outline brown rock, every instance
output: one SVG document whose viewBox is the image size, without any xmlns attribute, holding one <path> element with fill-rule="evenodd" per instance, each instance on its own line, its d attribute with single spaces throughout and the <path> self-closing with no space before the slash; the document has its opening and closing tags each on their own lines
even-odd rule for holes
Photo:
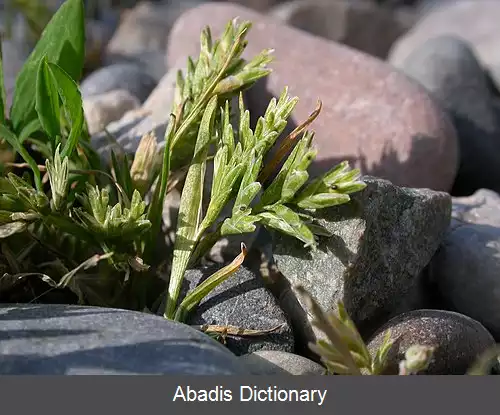
<svg viewBox="0 0 500 415">
<path fill-rule="evenodd" d="M 418 374 L 437 375 L 463 375 L 474 363 L 479 355 L 496 345 L 491 334 L 478 322 L 464 315 L 454 312 L 438 310 L 416 310 L 396 317 L 388 322 L 370 341 L 368 345 L 370 352 L 374 355 L 376 351 L 381 345 L 387 330 L 391 330 L 391 338 L 394 342 L 389 354 L 385 374 L 397 374 L 399 362 L 404 359 L 405 352 L 413 345 L 431 346 L 435 348 L 432 361 L 427 369 Z"/>
<path fill-rule="evenodd" d="M 261 12 L 267 11 L 274 6 L 284 2 L 285 0 L 226 0 L 227 2 L 236 3 Z"/>
<path fill-rule="evenodd" d="M 319 98 L 323 101 L 323 110 L 313 127 L 317 134 L 315 140 L 319 153 L 312 172 L 317 173 L 330 169 L 336 163 L 345 159 L 362 168 L 363 173 L 385 178 L 400 186 L 432 188 L 438 190 L 449 190 L 456 174 L 458 149 L 455 130 L 445 114 L 421 87 L 381 61 L 342 45 L 328 41 L 286 26 L 275 20 L 239 6 L 217 3 L 210 3 L 190 10 L 181 16 L 172 29 L 167 55 L 167 64 L 189 54 L 196 57 L 199 50 L 199 34 L 210 18 L 210 24 L 215 36 L 220 34 L 227 22 L 237 16 L 255 23 L 248 36 L 249 42 L 246 56 L 253 56 L 265 48 L 275 48 L 275 61 L 271 64 L 274 71 L 267 79 L 267 92 L 257 86 L 251 89 L 247 96 L 250 109 L 259 115 L 264 113 L 271 95 L 278 96 L 286 85 L 300 100 L 294 115 L 294 123 L 305 120 L 316 105 Z"/>
<path fill-rule="evenodd" d="M 340 0 L 332 2 L 331 0 L 294 0 L 280 5 L 272 9 L 270 14 L 275 17 L 292 26 L 322 37 L 344 44 L 372 55 L 385 59 L 393 43 L 412 26 L 413 18 L 409 13 L 388 9 L 370 1 L 360 0 L 355 1 L 349 0 Z"/>
</svg>

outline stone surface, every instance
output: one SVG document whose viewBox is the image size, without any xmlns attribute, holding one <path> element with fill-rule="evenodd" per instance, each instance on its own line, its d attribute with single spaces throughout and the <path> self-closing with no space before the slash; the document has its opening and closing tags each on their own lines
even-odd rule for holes
<svg viewBox="0 0 500 415">
<path fill-rule="evenodd" d="M 457 142 L 454 129 L 449 119 L 424 89 L 381 61 L 342 45 L 316 37 L 239 6 L 216 3 L 201 6 L 184 13 L 178 20 L 171 32 L 167 54 L 167 63 L 176 62 L 181 56 L 195 55 L 199 49 L 199 35 L 206 22 L 206 16 L 210 15 L 214 36 L 218 36 L 226 23 L 235 16 L 253 21 L 254 25 L 248 36 L 249 42 L 245 57 L 253 56 L 266 48 L 275 48 L 275 59 L 271 65 L 273 73 L 263 82 L 250 89 L 247 95 L 249 107 L 255 116 L 263 114 L 271 96 L 279 96 L 285 86 L 290 86 L 290 92 L 300 98 L 293 120 L 295 124 L 305 120 L 316 106 L 319 98 L 323 103 L 323 111 L 314 124 L 316 146 L 320 152 L 311 172 L 318 173 L 329 169 L 338 161 L 347 159 L 362 168 L 363 173 L 389 179 L 396 184 L 412 187 L 425 187 L 448 191 L 454 179 L 457 165 Z"/>
<path fill-rule="evenodd" d="M 478 322 L 464 315 L 448 311 L 434 310 L 416 310 L 396 317 L 387 323 L 369 342 L 368 347 L 373 355 L 382 343 L 387 330 L 391 330 L 391 338 L 395 340 L 388 357 L 388 363 L 385 374 L 398 374 L 398 363 L 404 359 L 404 354 L 409 347 L 415 344 L 435 347 L 433 359 L 427 369 L 418 374 L 437 375 L 463 375 L 473 364 L 479 355 L 494 346 L 495 342 L 490 333 Z"/>
<path fill-rule="evenodd" d="M 470 196 L 453 198 L 452 210 L 453 208 L 452 216 L 460 221 L 483 225 L 488 225 L 500 228 L 500 197 L 496 192 L 486 189 L 480 189 Z"/>
<path fill-rule="evenodd" d="M 74 374 L 151 374 L 190 375 L 223 375 L 249 373 L 243 364 L 224 347 L 204 334 L 182 324 L 166 320 L 161 317 L 142 313 L 113 309 L 59 305 L 3 305 L 0 309 L 0 373 L 20 375 L 35 374 L 55 375 Z"/>
<path fill-rule="evenodd" d="M 103 130 L 110 122 L 118 120 L 128 111 L 139 108 L 140 104 L 138 99 L 125 90 L 114 90 L 103 94 L 91 96 L 83 100 L 83 107 L 90 135 L 95 134 Z"/>
<path fill-rule="evenodd" d="M 221 3 L 225 1 L 242 5 L 253 9 L 258 11 L 263 12 L 269 11 L 272 7 L 280 4 L 287 0 L 221 0 Z"/>
<path fill-rule="evenodd" d="M 119 120 L 108 125 L 108 131 L 115 137 L 118 144 L 127 152 L 132 154 L 136 151 L 142 136 L 147 133 L 154 130 L 160 143 L 164 142 L 164 136 L 172 106 L 175 91 L 176 73 L 179 66 L 175 66 L 165 74 L 138 111 L 133 111 L 129 112 Z M 92 139 L 93 145 L 104 158 L 109 158 L 110 150 L 117 146 L 113 143 L 110 143 L 105 133 L 95 135 Z"/>
<path fill-rule="evenodd" d="M 227 347 L 238 356 L 260 350 L 277 350 L 289 352 L 293 351 L 294 343 L 294 337 L 286 317 L 270 291 L 265 287 L 262 279 L 245 267 L 240 267 L 240 269 L 205 298 L 189 318 L 189 324 L 196 325 L 210 324 L 219 325 L 227 325 L 250 330 L 266 330 L 277 329 L 271 333 L 260 336 L 226 336 Z M 219 266 L 188 270 L 185 276 L 186 283 L 183 289 L 184 293 L 194 288 L 214 272 L 221 268 Z"/>
<path fill-rule="evenodd" d="M 429 276 L 432 282 L 437 286 L 445 307 L 466 315 L 480 322 L 490 331 L 497 341 L 500 341 L 500 228 L 486 224 L 475 224 L 453 221 L 441 246 L 434 257 L 429 268 Z"/>
<path fill-rule="evenodd" d="M 128 91 L 142 102 L 145 101 L 156 86 L 156 82 L 146 71 L 138 65 L 133 63 L 121 63 L 104 67 L 94 72 L 84 79 L 80 86 L 80 88 L 83 98 L 105 93 L 117 89 L 123 89 Z"/>
<path fill-rule="evenodd" d="M 85 48 L 85 64 L 86 70 L 95 70 L 101 66 L 103 57 L 106 47 L 116 28 L 116 22 L 112 21 L 103 21 L 92 19 L 87 19 L 85 23 L 86 27 Z"/>
<path fill-rule="evenodd" d="M 382 58 L 386 57 L 393 43 L 411 27 L 412 21 L 408 14 L 391 10 L 369 1 L 340 0 L 336 1 L 324 0 L 296 0 L 279 5 L 270 11 L 271 15 L 294 27 L 325 38 L 336 41 L 375 56 Z"/>
<path fill-rule="evenodd" d="M 499 45 L 500 27 L 497 22 L 500 14 L 500 2 L 487 0 L 462 0 L 460 1 L 448 1 L 441 6 L 431 9 L 406 35 L 396 42 L 390 54 L 390 62 L 398 65 L 418 47 L 429 39 L 444 35 L 455 35 L 469 42 L 477 52 L 482 65 L 488 69 L 500 68 L 500 49 Z M 496 72 L 496 80 L 500 81 L 500 72 Z"/>
<path fill-rule="evenodd" d="M 293 286 L 301 284 L 313 295 L 324 310 L 336 310 L 338 300 L 343 301 L 349 314 L 363 335 L 369 335 L 398 312 L 410 306 L 404 303 L 406 297 L 419 289 L 421 272 L 431 259 L 446 232 L 450 219 L 451 199 L 447 193 L 422 189 L 398 188 L 387 181 L 366 177 L 367 188 L 361 192 L 354 194 L 350 203 L 334 208 L 318 210 L 316 214 L 321 224 L 333 233 L 332 237 L 321 238 L 317 252 L 307 252 L 301 243 L 292 238 L 275 233 L 273 254 L 278 269 L 289 283 L 288 294 L 284 288 L 280 295 L 282 307 L 295 322 L 296 338 L 301 330 L 300 344 L 310 341 L 315 335 L 305 318 L 306 314 L 298 305 L 302 301 L 293 295 Z"/>
<path fill-rule="evenodd" d="M 2 39 L 1 43 L 3 56 L 2 61 L 3 65 L 5 90 L 7 103 L 6 110 L 10 109 L 15 88 L 15 81 L 17 76 L 29 54 L 30 51 L 17 41 Z"/>
<path fill-rule="evenodd" d="M 164 53 L 167 42 L 168 36 L 172 26 L 179 15 L 184 11 L 194 6 L 198 5 L 203 2 L 199 0 L 177 0 L 173 1 L 161 2 L 141 1 L 132 9 L 124 13 L 123 19 L 107 47 L 106 54 L 114 59 L 121 57 L 132 57 L 137 54 L 147 51 L 159 51 Z"/>
<path fill-rule="evenodd" d="M 500 131 L 500 120 L 495 112 L 493 98 L 487 78 L 469 44 L 454 36 L 441 36 L 429 40 L 418 47 L 399 65 L 403 72 L 424 86 L 449 112 L 455 125 L 460 145 L 460 166 L 452 192 L 456 195 L 468 195 L 482 187 L 494 189 L 500 189 L 500 142 L 498 138 Z"/>
<path fill-rule="evenodd" d="M 240 361 L 244 362 L 252 373 L 256 375 L 321 375 L 325 374 L 326 369 L 318 363 L 299 355 L 281 351 L 261 350 L 240 357 Z"/>
</svg>

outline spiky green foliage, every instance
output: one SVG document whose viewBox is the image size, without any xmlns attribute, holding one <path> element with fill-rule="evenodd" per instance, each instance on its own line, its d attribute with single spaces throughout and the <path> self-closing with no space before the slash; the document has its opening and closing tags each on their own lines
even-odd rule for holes
<svg viewBox="0 0 500 415">
<path fill-rule="evenodd" d="M 330 374 L 345 375 L 382 375 L 386 367 L 387 361 L 393 342 L 390 331 L 387 331 L 381 345 L 373 356 L 371 354 L 353 322 L 348 315 L 342 302 L 338 303 L 338 312 L 324 312 L 312 296 L 301 285 L 295 288 L 313 317 L 312 324 L 325 334 L 325 339 L 320 339 L 310 345 L 311 350 L 317 354 L 327 368 Z M 400 362 L 400 375 L 410 375 L 426 369 L 431 361 L 434 349 L 426 346 L 416 345 L 408 349 L 404 360 Z"/>
<path fill-rule="evenodd" d="M 182 299 L 178 295 L 188 264 L 194 263 L 222 237 L 253 232 L 258 224 L 292 235 L 309 247 L 315 248 L 319 228 L 313 226 L 314 210 L 349 202 L 349 194 L 364 188 L 357 170 L 351 170 L 345 162 L 322 177 L 310 182 L 307 170 L 316 153 L 312 146 L 313 134 L 305 129 L 319 113 L 318 109 L 288 137 L 281 137 L 297 101 L 285 90 L 279 99 L 273 99 L 253 129 L 250 124 L 250 113 L 244 106 L 241 93 L 270 72 L 271 53 L 266 50 L 248 61 L 242 59 L 251 23 L 230 21 L 220 39 L 214 41 L 208 28 L 201 34 L 201 51 L 198 59 L 189 59 L 186 71 L 178 74 L 174 103 L 162 153 L 153 133 L 145 134 L 132 160 L 120 153 L 112 154 L 110 166 L 103 165 L 91 146 L 83 115 L 82 100 L 77 84 L 83 61 L 83 0 L 67 0 L 51 20 L 19 76 L 10 115 L 0 125 L 0 135 L 17 155 L 17 162 L 5 167 L 12 171 L 0 181 L 0 301 L 52 301 L 62 294 L 65 302 L 156 311 L 166 294 L 165 317 L 181 320 L 212 290 L 238 269 L 248 252 L 243 244 L 240 256 Z M 185 172 L 169 285 L 165 287 L 162 263 L 168 252 L 158 252 L 158 240 L 162 239 L 162 213 L 166 194 L 183 175 L 178 172 Z M 211 161 L 214 166 L 210 199 L 203 200 L 207 165 Z M 239 96 L 238 121 L 234 121 L 230 102 Z M 5 95 L 0 87 L 1 108 L 5 108 Z M 276 154 L 268 164 L 263 162 L 270 154 Z M 45 160 L 42 166 L 36 162 L 41 158 Z"/>
</svg>

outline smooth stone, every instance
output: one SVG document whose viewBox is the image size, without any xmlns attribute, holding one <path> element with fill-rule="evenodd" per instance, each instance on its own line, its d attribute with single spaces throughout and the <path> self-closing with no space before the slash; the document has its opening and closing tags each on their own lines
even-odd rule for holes
<svg viewBox="0 0 500 415">
<path fill-rule="evenodd" d="M 481 187 L 500 190 L 500 142 L 498 138 L 500 131 L 500 122 L 494 108 L 493 98 L 488 80 L 470 45 L 457 37 L 447 35 L 433 38 L 420 45 L 402 62 L 398 65 L 403 72 L 424 86 L 443 106 L 450 114 L 455 125 L 460 145 L 460 165 L 452 192 L 455 196 L 469 195 Z"/>
<path fill-rule="evenodd" d="M 107 46 L 106 54 L 111 58 L 115 60 L 119 57 L 133 56 L 148 51 L 158 51 L 164 54 L 170 30 L 175 21 L 181 13 L 190 8 L 198 5 L 203 2 L 199 0 L 174 0 L 176 1 L 161 2 L 141 1 L 133 8 L 125 12 L 121 22 L 114 35 Z"/>
<path fill-rule="evenodd" d="M 83 106 L 88 128 L 90 134 L 95 134 L 102 131 L 110 123 L 119 119 L 127 112 L 140 107 L 140 101 L 126 90 L 113 90 L 106 93 L 91 96 L 83 100 Z"/>
<path fill-rule="evenodd" d="M 473 318 L 485 326 L 492 334 L 496 340 L 500 342 L 500 228 L 486 224 L 477 224 L 453 221 L 441 246 L 434 257 L 429 267 L 429 278 L 437 287 L 445 307 Z"/>
<path fill-rule="evenodd" d="M 453 208 L 452 216 L 459 221 L 482 225 L 488 225 L 500 228 L 500 195 L 493 191 L 486 189 L 480 189 L 470 196 L 453 198 L 452 208 Z"/>
<path fill-rule="evenodd" d="M 80 86 L 80 88 L 83 98 L 85 98 L 118 89 L 123 89 L 128 91 L 139 99 L 141 103 L 145 101 L 156 86 L 156 82 L 146 71 L 138 65 L 133 63 L 120 63 L 104 67 L 92 73 L 84 79 Z"/>
<path fill-rule="evenodd" d="M 395 317 L 379 330 L 369 342 L 368 347 L 373 356 L 381 344 L 388 329 L 394 342 L 389 354 L 384 374 L 397 374 L 399 369 L 399 362 L 403 360 L 405 353 L 412 345 L 419 345 L 435 347 L 433 357 L 427 369 L 417 373 L 423 375 L 464 375 L 482 353 L 495 346 L 495 341 L 489 332 L 478 322 L 464 315 L 448 311 L 436 310 L 417 310 Z"/>
<path fill-rule="evenodd" d="M 310 171 L 315 174 L 328 170 L 338 162 L 346 159 L 362 169 L 363 173 L 388 179 L 397 185 L 444 190 L 450 189 L 455 177 L 458 158 L 457 138 L 451 121 L 424 89 L 382 61 L 347 47 L 286 26 L 277 20 L 238 6 L 221 3 L 209 3 L 188 11 L 179 18 L 171 31 L 167 53 L 167 65 L 189 55 L 196 56 L 199 50 L 199 36 L 206 23 L 206 15 L 211 16 L 210 26 L 215 36 L 219 35 L 227 22 L 236 16 L 255 23 L 248 35 L 248 47 L 244 56 L 251 57 L 270 47 L 275 50 L 275 60 L 271 65 L 273 72 L 266 81 L 258 84 L 247 92 L 249 107 L 255 117 L 264 113 L 271 96 L 279 96 L 287 84 L 291 93 L 301 98 L 292 119 L 295 124 L 306 119 L 316 106 L 319 98 L 323 103 L 323 111 L 312 127 L 316 132 L 315 144 L 320 152 Z"/>
<path fill-rule="evenodd" d="M 105 22 L 93 19 L 87 19 L 85 23 L 86 27 L 85 47 L 85 70 L 95 70 L 102 66 L 102 60 L 106 47 L 116 28 L 114 22 Z"/>
<path fill-rule="evenodd" d="M 106 133 L 95 134 L 92 138 L 92 142 L 94 147 L 102 157 L 107 161 L 110 157 L 110 152 L 118 146 L 123 150 L 129 154 L 135 154 L 142 136 L 152 131 L 155 132 L 158 142 L 163 146 L 165 132 L 169 121 L 169 117 L 172 109 L 176 83 L 176 76 L 180 63 L 173 67 L 164 75 L 156 86 L 151 92 L 148 97 L 139 110 L 127 112 L 120 120 L 113 122 L 108 125 L 107 130 L 116 138 L 116 143 L 110 143 Z"/>
<path fill-rule="evenodd" d="M 309 359 L 299 355 L 282 351 L 268 350 L 260 350 L 240 357 L 240 361 L 243 361 L 254 375 L 324 375 L 327 371 L 323 366 Z"/>
<path fill-rule="evenodd" d="M 282 3 L 286 2 L 288 0 L 221 0 L 221 2 L 227 1 L 225 2 L 235 3 L 252 9 L 261 12 L 267 12 L 273 7 Z"/>
<path fill-rule="evenodd" d="M 329 0 L 295 0 L 279 5 L 271 10 L 270 14 L 287 24 L 310 33 L 341 43 L 374 56 L 385 59 L 393 43 L 411 27 L 413 20 L 408 14 L 396 11 L 369 1 L 363 1 L 341 0 L 333 2 Z"/>
<path fill-rule="evenodd" d="M 0 374 L 26 375 L 31 374 L 57 375 L 72 374 L 146 374 L 191 375 L 224 375 L 249 373 L 246 367 L 229 351 L 208 336 L 184 324 L 166 320 L 162 317 L 149 314 L 116 309 L 61 305 L 3 305 L 0 310 Z"/>
<path fill-rule="evenodd" d="M 262 279 L 243 265 L 232 275 L 207 296 L 192 313 L 187 320 L 190 325 L 227 325 L 243 329 L 254 330 L 276 330 L 270 333 L 259 336 L 238 336 L 226 335 L 226 347 L 238 356 L 261 350 L 275 350 L 292 352 L 294 347 L 294 336 L 286 316 L 269 290 L 265 287 Z M 220 265 L 205 267 L 188 270 L 185 275 L 186 283 L 183 288 L 183 295 L 193 289 L 221 267 Z"/>
<path fill-rule="evenodd" d="M 396 42 L 389 55 L 389 61 L 398 66 L 417 48 L 430 39 L 444 35 L 451 35 L 456 36 L 470 43 L 478 55 L 483 67 L 487 69 L 500 68 L 500 46 L 499 42 L 500 30 L 498 19 L 500 12 L 500 2 L 485 0 L 463 0 L 459 1 L 448 1 L 439 7 L 430 9 L 410 31 Z M 500 82 L 500 71 L 495 74 L 496 82 Z"/>
<path fill-rule="evenodd" d="M 333 237 L 321 237 L 317 251 L 308 252 L 300 241 L 273 231 L 273 255 L 279 274 L 269 274 L 276 287 L 275 295 L 280 298 L 282 307 L 292 320 L 298 344 L 303 347 L 323 335 L 312 327 L 309 311 L 293 287 L 299 284 L 311 293 L 323 310 L 337 310 L 338 301 L 343 301 L 347 311 L 364 337 L 368 336 L 397 313 L 411 309 L 415 306 L 413 302 L 406 303 L 407 299 L 416 296 L 421 288 L 421 273 L 441 243 L 450 222 L 451 198 L 447 193 L 423 189 L 400 188 L 386 181 L 365 176 L 367 188 L 353 195 L 351 202 L 337 207 L 318 210 L 316 216 L 320 224 L 332 233 Z"/>
</svg>

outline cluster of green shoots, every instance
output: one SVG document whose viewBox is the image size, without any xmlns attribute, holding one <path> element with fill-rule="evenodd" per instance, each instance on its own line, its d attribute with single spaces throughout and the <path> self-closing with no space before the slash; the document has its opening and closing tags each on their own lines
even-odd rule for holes
<svg viewBox="0 0 500 415">
<path fill-rule="evenodd" d="M 285 90 L 279 98 L 271 100 L 267 109 L 252 129 L 250 113 L 244 106 L 242 92 L 270 73 L 271 51 L 266 50 L 247 62 L 242 57 L 251 23 L 230 21 L 220 39 L 214 41 L 208 28 L 202 32 L 199 58 L 187 60 L 187 71 L 178 73 L 174 102 L 162 151 L 154 133 L 145 134 L 132 158 L 123 152 L 112 153 L 109 165 L 103 162 L 91 145 L 78 86 L 84 62 L 84 9 L 82 0 L 67 0 L 46 25 L 37 44 L 18 76 L 12 106 L 7 109 L 0 48 L 0 254 L 0 301 L 18 302 L 59 301 L 162 313 L 165 318 L 186 321 L 190 312 L 217 286 L 231 276 L 244 261 L 247 251 L 243 243 L 240 255 L 182 298 L 180 294 L 186 270 L 197 263 L 221 237 L 255 232 L 258 225 L 296 238 L 304 243 L 304 249 L 315 249 L 318 239 L 327 232 L 315 222 L 314 211 L 350 202 L 350 194 L 364 189 L 359 172 L 344 162 L 312 181 L 307 170 L 317 154 L 312 145 L 314 133 L 306 129 L 321 111 L 321 103 L 307 120 L 285 137 L 284 131 L 298 101 Z M 322 359 L 329 372 L 337 374 L 382 374 L 392 343 L 389 334 L 373 358 L 341 303 L 337 315 L 323 312 L 309 294 L 298 287 L 315 317 L 314 323 L 328 338 L 310 346 Z M 182 192 L 172 261 L 168 268 L 167 284 L 162 259 L 169 256 L 158 250 L 158 241 L 163 239 L 162 216 L 166 195 L 176 186 Z M 400 374 L 413 374 L 426 368 L 431 360 L 433 349 L 416 346 L 409 350 L 399 367 Z M 214 163 L 209 200 L 203 201 L 209 163 Z M 470 373 L 484 373 L 489 359 L 484 359 Z M 26 2 L 18 0 L 15 4 L 28 10 Z M 30 7 L 30 16 L 36 16 L 36 8 Z M 237 108 L 231 108 L 235 98 L 239 98 Z"/>
<path fill-rule="evenodd" d="M 77 303 L 163 313 L 166 318 L 183 321 L 208 293 L 235 272 L 245 259 L 248 250 L 242 243 L 241 255 L 182 298 L 180 294 L 185 272 L 205 255 L 218 240 L 227 236 L 255 232 L 258 225 L 298 238 L 309 249 L 314 249 L 321 230 L 315 223 L 314 210 L 349 202 L 349 194 L 365 188 L 357 172 L 343 162 L 321 177 L 310 181 L 308 169 L 316 154 L 312 146 L 314 134 L 306 129 L 319 113 L 320 108 L 290 134 L 283 134 L 297 101 L 285 89 L 279 98 L 271 100 L 267 109 L 253 127 L 241 93 L 270 72 L 271 51 L 265 50 L 249 61 L 242 58 L 250 23 L 230 21 L 220 39 L 213 40 L 209 28 L 202 31 L 200 53 L 197 59 L 188 59 L 186 72 L 178 72 L 174 101 L 162 151 L 154 133 L 144 135 L 133 157 L 120 151 L 112 153 L 109 166 L 98 157 L 88 134 L 78 85 L 84 61 L 84 10 L 82 0 L 67 0 L 51 19 L 17 78 L 13 103 L 7 116 L 4 87 L 0 87 L 0 138 L 14 159 L 3 165 L 0 180 L 0 301 L 30 295 L 29 301 L 51 301 L 55 293 L 65 293 Z M 158 241 L 162 239 L 162 215 L 166 194 L 176 186 L 181 191 L 173 258 L 166 266 L 169 284 L 165 285 L 165 267 L 161 260 L 169 256 L 158 250 Z M 214 164 L 209 200 L 204 200 L 208 162 Z M 234 97 L 239 104 L 233 108 Z"/>
</svg>

